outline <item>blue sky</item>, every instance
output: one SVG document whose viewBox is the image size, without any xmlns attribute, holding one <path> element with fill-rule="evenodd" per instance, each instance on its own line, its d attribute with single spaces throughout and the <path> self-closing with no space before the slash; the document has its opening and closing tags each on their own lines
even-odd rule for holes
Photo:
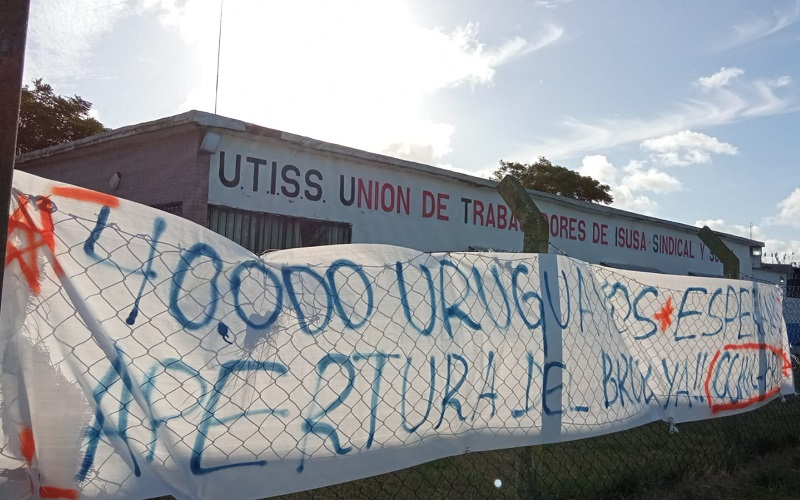
<svg viewBox="0 0 800 500">
<path fill-rule="evenodd" d="M 295 1 L 224 0 L 218 102 L 219 114 L 307 136 L 478 175 L 489 175 L 500 159 L 528 162 L 539 156 L 610 183 L 617 207 L 682 222 L 765 240 L 767 253 L 800 262 L 800 170 L 797 165 L 800 109 L 800 0 L 761 2 L 728 0 L 710 1 L 469 0 Z M 77 94 L 93 103 L 99 120 L 113 128 L 193 110 L 214 111 L 220 0 L 32 0 L 24 81 L 42 77 L 61 94 Z"/>
</svg>

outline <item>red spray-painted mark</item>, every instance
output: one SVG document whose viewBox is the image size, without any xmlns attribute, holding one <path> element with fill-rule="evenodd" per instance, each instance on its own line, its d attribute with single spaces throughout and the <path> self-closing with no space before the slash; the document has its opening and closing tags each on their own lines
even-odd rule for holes
<svg viewBox="0 0 800 500">
<path fill-rule="evenodd" d="M 721 411 L 727 411 L 744 408 L 756 403 L 764 401 L 776 395 L 780 392 L 780 387 L 777 386 L 767 391 L 763 394 L 759 394 L 748 399 L 734 402 L 720 403 L 714 403 L 711 395 L 710 386 L 715 367 L 722 356 L 724 352 L 747 350 L 755 351 L 766 350 L 771 352 L 777 358 L 782 361 L 782 373 L 784 377 L 789 377 L 792 366 L 791 362 L 782 348 L 778 348 L 768 344 L 762 343 L 745 343 L 747 344 L 735 345 L 731 344 L 725 345 L 722 351 L 717 351 L 709 367 L 705 383 L 705 391 L 708 403 L 713 413 L 717 413 Z"/>
<path fill-rule="evenodd" d="M 105 205 L 114 208 L 118 207 L 120 202 L 118 197 L 83 188 L 70 186 L 56 186 L 51 189 L 52 194 L 57 196 L 74 199 L 81 201 L 92 202 L 101 205 Z"/>
<path fill-rule="evenodd" d="M 654 316 L 655 319 L 659 321 L 662 332 L 666 331 L 667 328 L 671 325 L 672 321 L 672 313 L 674 312 L 674 308 L 671 302 L 671 297 L 669 297 L 666 303 Z"/>
<path fill-rule="evenodd" d="M 48 486 L 39 486 L 39 498 L 76 500 L 80 497 L 77 489 L 72 489 Z M 35 444 L 33 432 L 31 427 L 26 427 L 19 433 L 21 451 L 29 466 L 32 464 L 35 453 Z"/>
<path fill-rule="evenodd" d="M 5 267 L 17 260 L 32 293 L 37 294 L 41 292 L 41 273 L 38 257 L 38 252 L 41 247 L 49 248 L 52 258 L 52 264 L 56 275 L 63 276 L 63 271 L 55 256 L 55 237 L 54 226 L 52 217 L 53 205 L 49 198 L 45 196 L 30 197 L 18 194 L 18 207 L 9 218 L 8 228 L 9 236 L 16 231 L 25 242 L 18 247 L 7 240 Z M 56 186 L 51 189 L 52 194 L 57 196 L 114 207 L 118 207 L 120 202 L 118 197 L 82 188 L 69 186 Z M 37 226 L 32 215 L 32 211 L 38 212 L 40 222 Z M 31 210 L 31 201 L 35 202 L 35 208 Z"/>
<path fill-rule="evenodd" d="M 19 435 L 20 439 L 20 445 L 21 451 L 24 457 L 29 464 L 32 462 L 35 451 L 34 437 L 33 436 L 32 428 L 26 426 Z"/>
<path fill-rule="evenodd" d="M 55 257 L 55 237 L 52 216 L 52 205 L 49 199 L 45 197 L 30 198 L 18 194 L 18 207 L 8 219 L 8 231 L 10 236 L 16 231 L 25 242 L 18 247 L 9 241 L 6 242 L 6 267 L 12 262 L 17 261 L 32 293 L 37 294 L 41 291 L 41 273 L 38 260 L 38 249 L 47 246 L 51 252 L 54 269 L 59 276 L 63 272 Z M 36 211 L 39 215 L 40 225 L 36 224 L 30 210 L 30 199 L 36 200 Z"/>
<path fill-rule="evenodd" d="M 69 489 L 53 487 L 49 487 L 41 486 L 39 489 L 39 496 L 43 499 L 59 499 L 78 500 L 78 491 L 74 489 Z"/>
</svg>

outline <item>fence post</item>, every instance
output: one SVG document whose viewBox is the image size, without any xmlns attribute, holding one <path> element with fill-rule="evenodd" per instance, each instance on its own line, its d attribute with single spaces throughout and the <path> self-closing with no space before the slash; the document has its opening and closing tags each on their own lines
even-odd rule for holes
<svg viewBox="0 0 800 500">
<path fill-rule="evenodd" d="M 706 245 L 720 260 L 723 264 L 723 273 L 726 278 L 735 279 L 740 279 L 740 262 L 738 258 L 727 246 L 716 233 L 707 226 L 705 226 L 698 231 L 698 236 Z M 724 466 L 726 470 L 733 470 L 737 463 L 736 458 L 738 449 L 742 442 L 743 435 L 739 422 L 735 419 L 729 417 L 720 419 L 719 424 L 723 434 L 726 446 L 725 447 Z"/>
<path fill-rule="evenodd" d="M 8 237 L 8 224 L 16 149 L 16 143 L 23 72 L 23 68 L 30 4 L 30 0 L 4 0 L 0 9 L 0 299 L 2 295 L 6 255 L 6 244 Z"/>
<path fill-rule="evenodd" d="M 524 233 L 523 252 L 528 253 L 548 253 L 549 243 L 549 225 L 528 193 L 516 178 L 506 175 L 497 186 L 497 190 L 514 215 L 522 225 Z M 519 447 L 516 451 L 516 498 L 521 499 L 541 498 L 541 492 L 537 491 L 534 470 L 533 447 Z"/>
<path fill-rule="evenodd" d="M 513 214 L 522 225 L 524 233 L 523 252 L 528 253 L 548 253 L 549 241 L 549 225 L 530 196 L 517 179 L 507 174 L 497 186 L 497 190 L 511 210 Z"/>
<path fill-rule="evenodd" d="M 726 278 L 735 279 L 740 279 L 740 262 L 738 258 L 725 244 L 714 231 L 707 226 L 705 226 L 697 232 L 699 237 L 706 245 L 720 260 L 723 264 L 723 273 Z"/>
</svg>

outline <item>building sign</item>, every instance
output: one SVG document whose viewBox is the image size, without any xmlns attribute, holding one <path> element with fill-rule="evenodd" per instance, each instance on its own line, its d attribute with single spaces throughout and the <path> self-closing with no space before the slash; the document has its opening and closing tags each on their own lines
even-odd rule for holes
<svg viewBox="0 0 800 500">
<path fill-rule="evenodd" d="M 441 175 L 441 170 L 418 165 L 418 169 L 341 155 L 267 138 L 253 139 L 223 134 L 219 149 L 210 158 L 209 181 L 209 204 L 227 206 L 246 210 L 322 220 L 352 223 L 352 243 L 386 243 L 425 251 L 464 250 L 478 248 L 518 251 L 522 248 L 522 227 L 498 193 L 481 178 L 472 183 L 460 176 Z M 582 203 L 573 203 L 548 196 L 534 199 L 548 220 L 551 242 L 555 248 L 570 256 L 597 263 L 626 264 L 684 275 L 688 272 L 722 276 L 722 264 L 698 237 L 695 229 Z M 730 240 L 726 243 L 740 258 L 743 273 L 748 273 L 750 263 L 749 246 L 737 240 Z"/>
</svg>

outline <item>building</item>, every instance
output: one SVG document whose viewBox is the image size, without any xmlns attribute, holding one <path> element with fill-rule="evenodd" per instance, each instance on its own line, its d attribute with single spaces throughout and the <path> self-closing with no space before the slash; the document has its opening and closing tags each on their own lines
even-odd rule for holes
<svg viewBox="0 0 800 500">
<path fill-rule="evenodd" d="M 43 177 L 98 190 L 174 213 L 211 229 L 257 253 L 273 249 L 341 243 L 383 243 L 414 248 L 423 251 L 462 251 L 487 249 L 517 251 L 522 249 L 522 230 L 490 180 L 332 144 L 207 113 L 192 111 L 175 116 L 114 130 L 85 139 L 21 155 L 17 160 L 17 168 Z M 604 206 L 533 191 L 529 193 L 548 220 L 553 248 L 565 254 L 589 262 L 627 269 L 688 275 L 722 276 L 722 264 L 697 236 L 697 228 Z M 727 234 L 719 234 L 726 245 L 739 257 L 742 274 L 778 282 L 777 274 L 761 267 L 762 242 Z"/>
</svg>

